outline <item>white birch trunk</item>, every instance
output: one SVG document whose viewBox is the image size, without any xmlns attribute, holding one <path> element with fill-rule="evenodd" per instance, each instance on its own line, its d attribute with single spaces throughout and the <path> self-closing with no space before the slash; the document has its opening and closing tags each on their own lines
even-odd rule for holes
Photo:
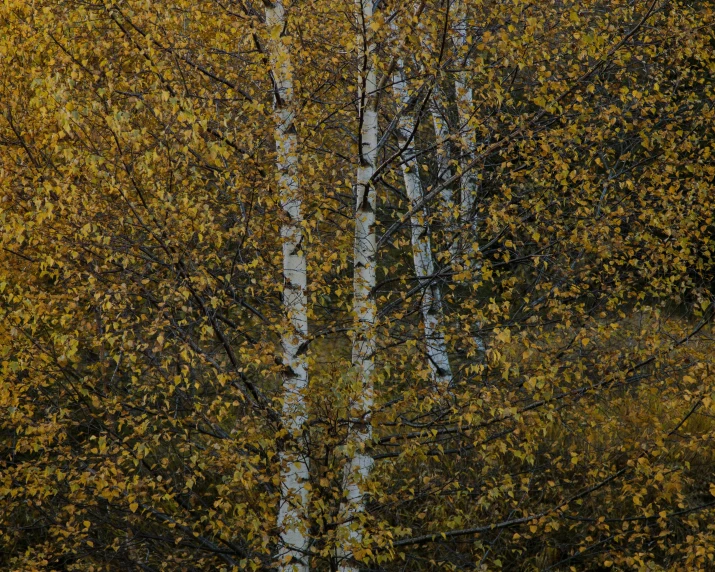
<svg viewBox="0 0 715 572">
<path fill-rule="evenodd" d="M 463 222 L 469 223 L 476 232 L 478 226 L 474 209 L 476 202 L 478 179 L 474 169 L 465 170 L 473 158 L 476 144 L 473 123 L 474 106 L 473 101 L 473 93 L 468 81 L 469 73 L 463 69 L 456 74 L 455 87 L 456 101 L 460 128 L 461 166 L 465 171 L 461 179 L 460 214 Z M 461 60 L 460 64 L 463 68 L 467 66 L 468 62 L 466 55 L 469 48 L 467 41 L 467 14 L 465 2 L 459 1 L 457 8 L 458 25 L 455 45 Z"/>
<path fill-rule="evenodd" d="M 439 185 L 450 179 L 452 175 L 450 149 L 450 134 L 446 114 L 445 98 L 440 88 L 437 84 L 434 88 L 434 93 L 430 108 L 435 133 L 436 141 L 438 180 Z M 440 193 L 440 201 L 446 224 L 447 235 L 449 242 L 449 250 L 452 261 L 457 256 L 459 248 L 457 238 L 458 226 L 454 211 L 455 206 L 452 191 L 449 187 L 445 187 Z"/>
<path fill-rule="evenodd" d="M 432 280 L 434 269 L 428 223 L 424 209 L 413 210 L 415 206 L 423 199 L 423 193 L 413 135 L 415 128 L 414 115 L 408 111 L 403 111 L 398 124 L 398 137 L 400 146 L 404 149 L 402 167 L 406 192 L 410 203 L 411 219 L 411 242 L 416 276 L 424 288 L 421 303 L 424 333 L 431 376 L 435 389 L 448 388 L 452 381 L 452 374 L 446 347 L 443 330 L 442 307 L 441 292 L 437 282 Z M 393 87 L 396 98 L 404 109 L 410 105 L 410 98 L 403 69 L 403 62 L 399 59 L 393 81 Z"/>
<path fill-rule="evenodd" d="M 457 32 L 455 46 L 461 60 L 460 64 L 462 68 L 458 73 L 455 82 L 455 91 L 459 125 L 460 141 L 461 145 L 460 164 L 463 174 L 460 180 L 460 216 L 466 235 L 463 240 L 464 246 L 463 250 L 467 258 L 475 254 L 472 244 L 479 244 L 479 222 L 475 208 L 477 195 L 478 179 L 474 168 L 468 169 L 468 165 L 473 161 L 476 148 L 475 131 L 473 127 L 474 113 L 473 91 L 469 83 L 469 72 L 463 68 L 468 68 L 469 59 L 466 54 L 470 48 L 467 41 L 468 33 L 466 2 L 459 0 L 457 6 Z M 483 353 L 487 350 L 484 340 L 479 336 L 474 336 L 475 348 Z M 480 265 L 478 261 L 474 267 L 475 271 L 480 271 Z M 480 324 L 474 324 L 479 328 Z"/>
<path fill-rule="evenodd" d="M 361 31 L 358 37 L 358 78 L 361 126 L 359 160 L 357 172 L 354 250 L 354 299 L 353 306 L 356 322 L 356 330 L 353 341 L 352 360 L 362 390 L 350 409 L 350 422 L 345 450 L 348 458 L 343 477 L 344 497 L 340 513 L 345 522 L 338 530 L 338 538 L 342 545 L 337 554 L 339 570 L 343 572 L 358 570 L 349 562 L 350 550 L 342 548 L 359 546 L 363 538 L 359 516 L 364 509 L 362 483 L 372 469 L 373 460 L 364 450 L 372 435 L 370 414 L 374 400 L 373 375 L 374 370 L 375 338 L 374 326 L 376 311 L 373 289 L 376 283 L 375 261 L 376 257 L 375 215 L 376 203 L 376 191 L 371 181 L 375 168 L 378 139 L 378 120 L 376 107 L 376 73 L 372 60 L 375 45 L 368 39 L 373 12 L 373 0 L 357 0 L 358 25 Z"/>
<path fill-rule="evenodd" d="M 283 297 L 284 308 L 289 324 L 282 336 L 284 374 L 283 387 L 283 423 L 289 434 L 289 443 L 280 454 L 281 464 L 281 500 L 277 523 L 281 531 L 282 548 L 279 557 L 279 566 L 282 571 L 307 572 L 309 568 L 304 552 L 307 547 L 308 540 L 303 519 L 307 514 L 308 494 L 306 487 L 309 477 L 307 461 L 295 444 L 301 440 L 306 414 L 303 394 L 308 382 L 308 375 L 306 359 L 300 348 L 307 339 L 308 328 L 306 286 L 307 281 L 302 209 L 302 199 L 298 176 L 298 141 L 294 124 L 293 81 L 290 53 L 280 37 L 285 27 L 285 10 L 282 0 L 266 4 L 266 23 L 270 36 L 268 46 L 275 87 L 275 134 L 281 206 L 287 215 L 286 222 L 282 225 L 284 290 Z"/>
</svg>

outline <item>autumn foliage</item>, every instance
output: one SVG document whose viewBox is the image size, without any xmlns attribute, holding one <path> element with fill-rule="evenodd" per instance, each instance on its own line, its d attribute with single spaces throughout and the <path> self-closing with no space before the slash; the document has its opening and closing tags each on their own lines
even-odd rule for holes
<svg viewBox="0 0 715 572">
<path fill-rule="evenodd" d="M 256 3 L 248 0 L 7 0 L 0 7 L 0 566 L 9 570 L 602 570 L 715 570 L 715 106 L 715 7 L 711 0 L 547 0 L 306 1 Z M 377 145 L 364 151 L 370 111 L 376 113 Z M 306 261 L 302 291 L 290 276 L 291 260 Z M 285 484 L 299 461 L 309 474 L 292 489 Z M 304 311 L 307 335 L 296 332 Z"/>
</svg>

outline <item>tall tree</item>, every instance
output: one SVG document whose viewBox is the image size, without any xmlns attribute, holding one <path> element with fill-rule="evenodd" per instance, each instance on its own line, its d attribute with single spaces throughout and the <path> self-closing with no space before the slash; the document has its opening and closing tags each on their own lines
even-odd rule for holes
<svg viewBox="0 0 715 572">
<path fill-rule="evenodd" d="M 343 510 L 346 524 L 342 526 L 344 542 L 352 548 L 359 546 L 363 539 L 360 516 L 364 506 L 362 485 L 373 466 L 372 458 L 366 448 L 372 436 L 372 408 L 374 404 L 375 319 L 376 307 L 374 288 L 376 284 L 376 243 L 375 222 L 377 203 L 373 175 L 375 171 L 378 140 L 377 79 L 373 33 L 374 17 L 372 0 L 357 0 L 356 8 L 358 59 L 357 94 L 359 105 L 358 167 L 355 189 L 356 200 L 355 205 L 353 309 L 356 322 L 352 353 L 359 389 L 355 403 L 350 404 L 348 436 L 345 448 L 348 459 L 344 476 L 345 500 Z M 349 563 L 349 554 L 342 553 L 341 570 L 347 571 L 355 568 Z"/>
<path fill-rule="evenodd" d="M 415 273 L 422 288 L 420 303 L 427 356 L 435 389 L 446 389 L 452 383 L 452 373 L 444 337 L 444 326 L 442 316 L 442 295 L 435 272 L 428 220 L 424 207 L 420 206 L 424 199 L 419 164 L 415 145 L 416 125 L 413 114 L 418 106 L 417 94 L 409 91 L 402 58 L 398 57 L 393 80 L 393 87 L 397 101 L 400 106 L 397 130 L 397 136 L 402 153 L 401 164 L 410 213 L 411 242 Z M 444 166 L 438 164 L 438 169 Z"/>
<path fill-rule="evenodd" d="M 437 179 L 437 184 L 443 188 L 440 194 L 441 203 L 440 207 L 445 216 L 447 234 L 449 242 L 449 252 L 451 260 L 455 260 L 459 253 L 458 226 L 458 217 L 454 214 L 455 205 L 450 182 L 453 174 L 452 165 L 452 139 L 449 127 L 447 100 L 437 79 L 433 88 L 433 97 L 430 105 L 430 109 L 435 135 Z"/>
<path fill-rule="evenodd" d="M 475 208 L 477 198 L 478 178 L 473 162 L 476 148 L 476 134 L 474 126 L 476 120 L 473 97 L 472 78 L 469 72 L 473 39 L 470 35 L 468 3 L 462 0 L 456 0 L 456 34 L 454 40 L 456 55 L 457 72 L 454 86 L 456 97 L 456 105 L 458 113 L 458 138 L 460 153 L 459 165 L 462 172 L 460 180 L 460 215 L 463 221 L 471 224 L 470 228 L 476 236 L 472 237 L 470 232 L 464 238 L 464 242 L 470 246 L 478 242 L 478 231 L 479 225 Z"/>
<path fill-rule="evenodd" d="M 304 241 L 302 205 L 302 197 L 298 169 L 298 138 L 294 121 L 295 115 L 293 73 L 290 50 L 285 40 L 287 27 L 286 8 L 282 0 L 265 3 L 265 18 L 270 38 L 268 42 L 274 84 L 276 160 L 280 201 L 286 217 L 280 231 L 283 242 L 283 302 L 287 319 L 281 338 L 284 368 L 282 418 L 289 441 L 280 455 L 282 468 L 281 481 L 282 500 L 278 515 L 278 525 L 282 530 L 282 540 L 285 546 L 284 570 L 309 570 L 304 553 L 308 545 L 307 526 L 304 519 L 307 515 L 309 470 L 307 456 L 300 444 L 304 442 L 303 432 L 307 414 L 304 395 L 308 384 L 308 369 L 305 348 L 308 334 L 306 245 Z"/>
</svg>

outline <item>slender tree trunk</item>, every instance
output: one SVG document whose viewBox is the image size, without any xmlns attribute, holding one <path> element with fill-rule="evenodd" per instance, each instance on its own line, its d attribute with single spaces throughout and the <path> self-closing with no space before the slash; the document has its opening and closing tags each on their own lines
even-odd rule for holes
<svg viewBox="0 0 715 572">
<path fill-rule="evenodd" d="M 436 150 L 436 158 L 438 174 L 437 184 L 441 185 L 452 177 L 451 158 L 451 141 L 448 121 L 446 115 L 447 108 L 444 96 L 439 85 L 434 85 L 433 96 L 430 107 L 437 145 Z M 440 193 L 440 204 L 446 223 L 446 234 L 449 241 L 449 251 L 453 260 L 458 253 L 459 247 L 457 239 L 458 225 L 454 210 L 455 205 L 452 190 L 446 186 Z"/>
<path fill-rule="evenodd" d="M 304 393 L 308 380 L 306 357 L 300 348 L 307 338 L 308 328 L 306 286 L 307 281 L 302 209 L 302 195 L 298 179 L 297 133 L 294 125 L 293 76 L 289 50 L 281 38 L 285 28 L 285 10 L 282 0 L 266 4 L 266 22 L 270 35 L 268 44 L 275 88 L 275 104 L 277 164 L 281 205 L 287 217 L 280 230 L 283 243 L 283 271 L 284 279 L 283 304 L 289 323 L 282 335 L 284 375 L 283 386 L 283 422 L 289 434 L 288 444 L 280 454 L 281 464 L 281 502 L 277 519 L 283 545 L 280 555 L 280 568 L 285 571 L 306 572 L 309 568 L 304 552 L 308 540 L 303 519 L 307 513 L 308 495 L 306 486 L 309 476 L 307 460 L 297 444 L 301 441 L 306 415 Z"/>
<path fill-rule="evenodd" d="M 422 200 L 423 193 L 414 141 L 415 119 L 409 108 L 414 105 L 410 98 L 403 69 L 403 62 L 399 59 L 393 81 L 393 87 L 395 94 L 403 109 L 398 126 L 398 137 L 400 146 L 403 150 L 402 168 L 406 191 L 412 212 L 411 221 L 411 239 L 415 272 L 418 279 L 424 288 L 421 300 L 421 308 L 426 346 L 432 381 L 436 388 L 446 388 L 452 383 L 452 375 L 443 332 L 442 305 L 441 293 L 438 283 L 432 279 L 434 272 L 434 267 L 428 223 L 424 209 L 414 211 L 414 206 Z"/>
<path fill-rule="evenodd" d="M 472 89 L 469 83 L 469 74 L 467 68 L 469 61 L 467 54 L 469 48 L 467 40 L 467 12 L 465 2 L 459 0 L 457 8 L 457 26 L 456 47 L 460 58 L 459 65 L 462 69 L 457 74 L 455 85 L 456 101 L 458 114 L 461 152 L 461 166 L 466 170 L 461 178 L 460 215 L 463 222 L 470 224 L 476 232 L 478 226 L 475 212 L 476 196 L 478 179 L 474 169 L 467 170 L 466 167 L 473 158 L 476 144 L 475 137 L 475 132 L 472 126 L 474 110 Z"/>
<path fill-rule="evenodd" d="M 476 135 L 473 127 L 474 113 L 473 91 L 469 83 L 469 57 L 467 9 L 464 0 L 457 0 L 457 32 L 455 46 L 458 53 L 460 70 L 455 81 L 455 91 L 459 125 L 460 155 L 460 168 L 464 171 L 461 178 L 460 199 L 460 218 L 462 222 L 463 247 L 459 249 L 465 253 L 467 260 L 475 253 L 472 244 L 479 244 L 479 222 L 476 210 L 476 204 L 478 184 L 478 178 L 474 168 L 467 168 L 473 159 L 476 148 Z M 476 335 L 474 339 L 476 349 L 482 353 L 486 352 L 486 345 L 482 336 Z M 480 272 L 480 265 L 478 261 L 476 265 L 469 263 L 473 270 Z M 475 327 L 481 328 L 478 322 Z"/>
<path fill-rule="evenodd" d="M 373 460 L 364 450 L 372 435 L 370 414 L 374 399 L 373 376 L 376 343 L 374 327 L 376 308 L 374 296 L 376 249 L 375 220 L 376 192 L 371 180 L 374 172 L 378 139 L 378 121 L 376 105 L 376 73 L 372 60 L 375 46 L 369 38 L 373 11 L 373 0 L 357 0 L 358 25 L 361 31 L 358 38 L 359 51 L 358 56 L 358 91 L 360 115 L 359 162 L 357 171 L 354 252 L 354 299 L 353 306 L 356 323 L 356 330 L 353 341 L 352 358 L 361 391 L 350 409 L 350 422 L 345 450 L 348 458 L 343 477 L 345 496 L 340 510 L 346 524 L 339 526 L 338 541 L 353 547 L 360 544 L 363 537 L 359 515 L 364 509 L 363 493 L 361 483 L 368 475 L 373 465 Z M 346 549 L 338 551 L 339 570 L 346 571 L 357 570 L 349 562 L 350 555 Z"/>
</svg>

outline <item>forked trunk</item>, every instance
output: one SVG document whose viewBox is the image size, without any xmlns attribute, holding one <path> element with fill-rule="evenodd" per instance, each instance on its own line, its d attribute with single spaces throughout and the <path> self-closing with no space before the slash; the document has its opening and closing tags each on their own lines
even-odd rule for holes
<svg viewBox="0 0 715 572">
<path fill-rule="evenodd" d="M 414 141 L 415 121 L 414 116 L 409 110 L 411 103 L 403 68 L 403 62 L 399 59 L 393 81 L 394 92 L 403 110 L 398 123 L 398 138 L 402 151 L 402 171 L 411 214 L 411 242 L 416 276 L 423 288 L 420 304 L 423 323 L 425 341 L 432 382 L 436 390 L 449 387 L 452 381 L 452 374 L 446 347 L 443 328 L 441 292 L 438 281 L 434 279 L 434 268 L 428 222 L 424 209 L 413 208 L 422 201 L 423 193 Z"/>
</svg>

